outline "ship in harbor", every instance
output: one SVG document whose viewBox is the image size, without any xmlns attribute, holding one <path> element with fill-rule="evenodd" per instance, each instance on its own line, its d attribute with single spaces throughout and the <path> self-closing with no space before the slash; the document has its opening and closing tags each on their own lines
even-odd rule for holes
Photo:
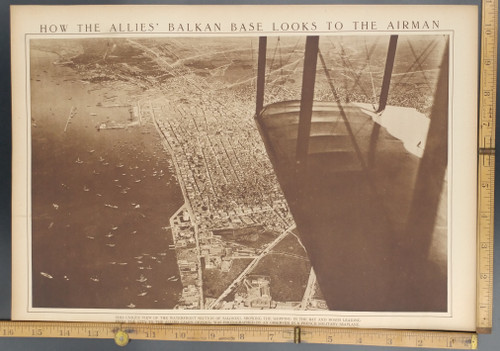
<svg viewBox="0 0 500 351">
<path fill-rule="evenodd" d="M 319 48 L 319 36 L 310 36 L 306 39 L 300 100 L 286 100 L 264 105 L 267 37 L 261 37 L 259 44 L 256 109 L 255 119 L 280 184 L 288 203 L 299 233 L 317 277 L 318 283 L 330 310 L 345 311 L 379 311 L 446 312 L 448 304 L 448 287 L 447 265 L 440 264 L 429 255 L 437 241 L 446 247 L 447 234 L 448 94 L 448 38 L 443 36 L 444 47 L 431 109 L 427 115 L 409 107 L 388 105 L 398 44 L 398 35 L 390 35 L 388 39 L 387 54 L 379 96 L 378 106 L 340 99 L 325 58 Z M 332 101 L 314 100 L 315 81 L 318 74 L 323 74 L 331 88 Z"/>
</svg>

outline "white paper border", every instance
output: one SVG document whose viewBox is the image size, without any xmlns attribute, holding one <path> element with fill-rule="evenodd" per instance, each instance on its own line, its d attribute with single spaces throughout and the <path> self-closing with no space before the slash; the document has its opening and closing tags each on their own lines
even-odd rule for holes
<svg viewBox="0 0 500 351">
<path fill-rule="evenodd" d="M 414 5 L 389 6 L 301 5 L 286 6 L 274 5 L 216 5 L 176 6 L 108 5 L 104 6 L 11 6 L 12 37 L 13 149 L 13 198 L 12 207 L 13 249 L 13 272 L 12 277 L 13 295 L 12 318 L 27 320 L 126 321 L 169 323 L 225 323 L 339 326 L 343 318 L 359 318 L 359 327 L 460 330 L 475 330 L 476 263 L 475 250 L 476 245 L 477 129 L 477 39 L 478 31 L 477 6 Z M 388 20 L 438 20 L 442 32 L 450 35 L 450 72 L 451 112 L 453 128 L 450 132 L 450 147 L 452 183 L 449 195 L 453 200 L 449 209 L 453 240 L 449 240 L 450 300 L 449 313 L 426 313 L 318 312 L 235 311 L 119 310 L 87 309 L 48 309 L 31 307 L 29 286 L 30 272 L 30 227 L 29 184 L 31 172 L 29 158 L 30 143 L 29 132 L 29 83 L 26 41 L 33 37 L 81 37 L 77 23 L 100 23 L 101 33 L 83 33 L 88 36 L 142 36 L 169 35 L 175 36 L 266 35 L 324 35 L 324 30 L 293 32 L 272 32 L 272 22 L 310 22 L 325 23 L 329 21 L 343 21 L 344 29 L 337 33 L 346 34 L 353 21 L 373 21 L 386 24 Z M 232 22 L 262 22 L 268 31 L 239 33 L 168 32 L 168 23 L 220 22 L 226 23 Z M 112 23 L 158 23 L 156 31 L 143 33 L 108 33 Z M 40 25 L 68 24 L 70 30 L 65 33 L 40 34 Z M 413 32 L 425 34 L 425 30 L 386 31 L 379 28 L 375 30 L 350 32 L 360 34 L 409 34 Z"/>
</svg>

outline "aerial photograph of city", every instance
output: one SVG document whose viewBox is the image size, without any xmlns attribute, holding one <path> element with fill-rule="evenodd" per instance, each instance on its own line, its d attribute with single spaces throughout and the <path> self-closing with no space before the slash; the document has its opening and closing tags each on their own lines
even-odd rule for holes
<svg viewBox="0 0 500 351">
<path fill-rule="evenodd" d="M 448 301 L 447 157 L 448 153 L 448 35 L 297 36 L 243 37 L 100 37 L 31 39 L 29 43 L 29 83 L 31 126 L 31 287 L 33 307 L 62 308 L 218 310 L 391 311 L 447 311 Z"/>
</svg>

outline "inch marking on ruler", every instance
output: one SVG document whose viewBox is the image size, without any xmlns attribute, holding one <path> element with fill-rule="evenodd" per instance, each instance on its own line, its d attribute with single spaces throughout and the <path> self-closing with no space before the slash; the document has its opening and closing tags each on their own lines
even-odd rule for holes
<svg viewBox="0 0 500 351">
<path fill-rule="evenodd" d="M 480 92 L 479 100 L 480 104 L 479 149 L 494 149 L 495 147 L 496 86 L 497 76 L 497 60 L 498 28 L 498 0 L 483 0 L 481 35 Z"/>
<path fill-rule="evenodd" d="M 126 345 L 129 340 L 188 341 L 247 342 L 300 343 L 345 344 L 381 346 L 425 347 L 455 349 L 477 349 L 477 337 L 476 333 L 454 332 L 440 332 L 370 329 L 325 328 L 311 327 L 275 326 L 240 326 L 218 325 L 170 325 L 146 324 L 92 323 L 35 322 L 0 322 L 0 337 L 29 337 L 42 338 L 46 337 L 75 338 L 115 339 L 119 345 Z"/>
<path fill-rule="evenodd" d="M 455 349 L 477 349 L 477 335 L 469 333 L 451 332 L 414 331 L 400 330 L 360 329 L 351 329 L 313 328 L 307 328 L 302 328 L 301 337 L 304 343 L 342 344 L 355 345 L 385 346 L 408 347 L 421 347 Z"/>
<path fill-rule="evenodd" d="M 482 0 L 482 9 L 481 42 L 479 114 L 479 136 L 478 145 L 479 149 L 478 170 L 478 185 L 477 250 L 477 295 L 476 318 L 476 330 L 480 333 L 490 333 L 492 328 L 493 308 L 493 285 L 494 205 L 495 148 L 496 104 L 497 60 L 498 30 L 498 0 Z"/>
<path fill-rule="evenodd" d="M 118 334 L 120 341 L 125 338 L 133 340 L 189 341 L 247 342 L 267 342 L 290 343 L 296 342 L 296 328 L 287 326 L 249 326 L 211 325 L 172 325 L 150 324 L 93 323 L 49 322 L 16 322 L 6 321 L 0 323 L 0 337 L 30 337 L 43 338 L 47 337 L 72 338 L 115 339 Z"/>
<path fill-rule="evenodd" d="M 493 294 L 493 264 L 494 222 L 494 197 L 495 155 L 491 154 L 479 154 L 478 195 L 478 230 L 477 285 L 477 316 L 476 327 L 478 332 L 483 333 L 490 333 L 492 326 Z"/>
<path fill-rule="evenodd" d="M 31 337 L 86 338 L 113 339 L 117 334 L 133 340 L 173 340 L 251 342 L 310 343 L 367 345 L 382 346 L 408 346 L 456 349 L 475 349 L 477 345 L 477 335 L 472 333 L 351 329 L 293 327 L 281 326 L 235 326 L 213 325 L 168 325 L 146 324 L 42 322 L 0 322 L 0 337 Z M 492 319 L 493 219 L 494 166 L 496 96 L 496 61 L 498 0 L 483 0 L 483 10 L 481 62 L 479 146 L 478 233 L 478 288 L 477 331 L 491 331 Z"/>
</svg>

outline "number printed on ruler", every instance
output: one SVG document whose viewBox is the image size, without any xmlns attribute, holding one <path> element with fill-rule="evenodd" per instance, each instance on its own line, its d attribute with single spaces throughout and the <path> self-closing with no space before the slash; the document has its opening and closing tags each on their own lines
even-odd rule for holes
<svg viewBox="0 0 500 351">
<path fill-rule="evenodd" d="M 485 328 L 486 333 L 491 326 L 492 320 L 493 287 L 492 285 L 493 261 L 493 237 L 494 233 L 493 229 L 494 215 L 494 174 L 495 156 L 492 154 L 482 154 L 479 160 L 479 194 L 478 198 L 479 202 L 478 233 L 478 289 L 477 324 L 478 328 Z"/>
<path fill-rule="evenodd" d="M 482 28 L 481 37 L 481 72 L 480 95 L 480 114 L 479 147 L 483 149 L 495 148 L 495 140 L 496 92 L 497 70 L 497 45 L 498 41 L 497 34 L 497 26 L 498 28 L 497 16 L 498 0 L 484 0 L 483 4 Z"/>
<path fill-rule="evenodd" d="M 481 50 L 480 72 L 481 76 L 480 86 L 479 135 L 478 145 L 479 149 L 478 176 L 478 203 L 477 264 L 477 291 L 476 326 L 477 332 L 491 332 L 493 312 L 493 252 L 494 230 L 494 187 L 496 104 L 497 56 L 498 0 L 483 0 L 482 5 Z"/>
</svg>

